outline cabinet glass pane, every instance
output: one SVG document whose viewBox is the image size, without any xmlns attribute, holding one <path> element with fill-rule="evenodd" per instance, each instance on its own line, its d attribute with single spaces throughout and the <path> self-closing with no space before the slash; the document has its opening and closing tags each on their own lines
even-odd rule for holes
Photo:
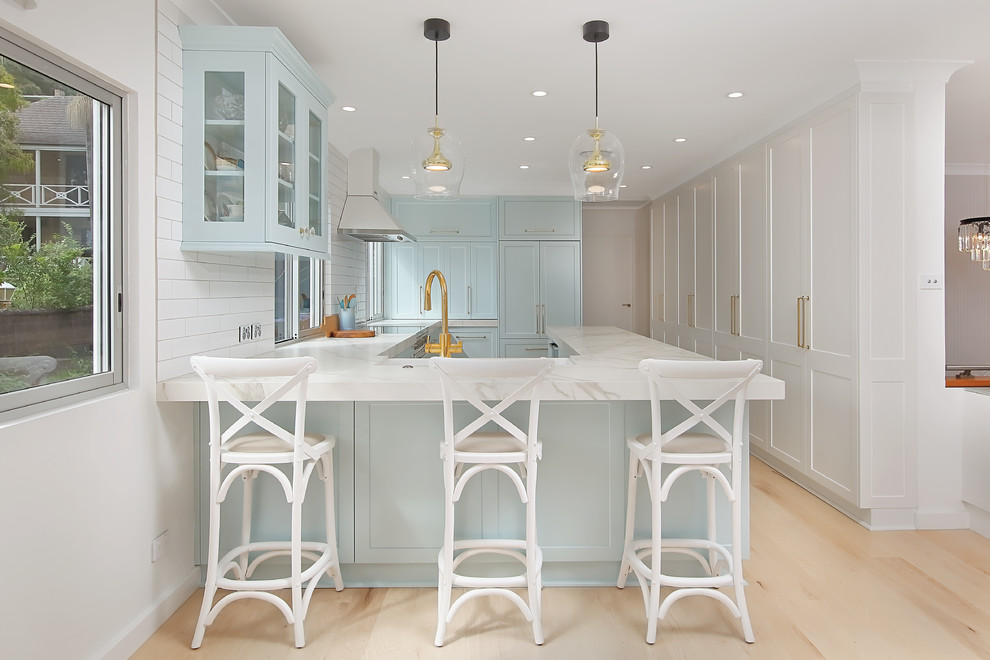
<svg viewBox="0 0 990 660">
<path fill-rule="evenodd" d="M 318 235 L 322 235 L 323 202 L 322 198 L 321 155 L 322 151 L 321 146 L 323 141 L 322 122 L 312 111 L 309 115 L 309 127 L 308 134 L 309 192 L 308 196 L 309 210 L 308 218 L 311 231 Z"/>
<path fill-rule="evenodd" d="M 244 118 L 244 72 L 234 71 L 206 71 L 204 78 L 204 222 L 244 222 L 244 147 L 245 143 Z"/>
<path fill-rule="evenodd" d="M 296 97 L 283 85 L 279 83 L 278 92 L 278 107 L 279 125 L 276 169 L 278 173 L 277 181 L 278 191 L 278 224 L 289 227 L 295 227 L 297 222 L 295 216 L 295 165 L 296 161 L 295 128 L 295 111 Z"/>
</svg>

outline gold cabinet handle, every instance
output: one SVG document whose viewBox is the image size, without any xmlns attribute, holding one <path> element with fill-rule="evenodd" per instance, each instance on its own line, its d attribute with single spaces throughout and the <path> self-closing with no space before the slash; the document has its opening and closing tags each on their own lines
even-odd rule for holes
<svg viewBox="0 0 990 660">
<path fill-rule="evenodd" d="M 423 313 L 423 301 L 424 299 L 423 286 L 419 286 L 419 314 L 422 315 Z"/>
<path fill-rule="evenodd" d="M 736 316 L 736 295 L 730 295 L 730 334 L 735 336 L 736 332 L 735 318 Z"/>
<path fill-rule="evenodd" d="M 536 304 L 535 307 L 536 330 L 536 334 L 541 334 L 540 323 L 541 318 L 540 313 L 540 304 Z"/>
<path fill-rule="evenodd" d="M 688 310 L 688 327 L 695 327 L 694 312 L 694 302 L 695 294 L 687 294 Z"/>
<path fill-rule="evenodd" d="M 664 301 L 664 293 L 657 293 L 657 320 L 664 321 L 664 307 L 663 309 Z"/>
<path fill-rule="evenodd" d="M 467 315 L 471 315 L 473 310 L 471 285 L 467 285 Z"/>
<path fill-rule="evenodd" d="M 625 303 L 620 306 L 624 307 L 631 308 L 631 303 Z"/>
</svg>

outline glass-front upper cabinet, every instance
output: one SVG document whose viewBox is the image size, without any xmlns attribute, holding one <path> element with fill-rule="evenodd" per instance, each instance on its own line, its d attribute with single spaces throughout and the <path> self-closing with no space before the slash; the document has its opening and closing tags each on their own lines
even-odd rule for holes
<svg viewBox="0 0 990 660">
<path fill-rule="evenodd" d="M 183 250 L 206 251 L 270 250 L 323 258 L 328 251 L 327 148 L 326 116 L 333 96 L 277 28 L 222 26 L 184 26 L 179 28 L 183 46 Z M 199 165 L 199 151 L 203 152 L 203 165 Z"/>
</svg>

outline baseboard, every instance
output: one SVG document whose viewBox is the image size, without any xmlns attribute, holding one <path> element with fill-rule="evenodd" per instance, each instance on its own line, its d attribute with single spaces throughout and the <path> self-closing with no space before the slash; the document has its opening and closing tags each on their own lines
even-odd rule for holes
<svg viewBox="0 0 990 660">
<path fill-rule="evenodd" d="M 970 529 L 970 514 L 965 511 L 958 511 L 947 510 L 943 511 L 917 511 L 915 514 L 915 529 L 935 530 L 966 529 Z"/>
<path fill-rule="evenodd" d="M 968 503 L 964 503 L 969 514 L 969 528 L 979 534 L 990 539 L 990 512 L 979 507 Z"/>
<path fill-rule="evenodd" d="M 130 627 L 110 642 L 104 651 L 96 656 L 108 660 L 127 660 L 201 585 L 201 569 L 195 566 L 175 588 L 161 597 L 137 617 Z"/>
</svg>

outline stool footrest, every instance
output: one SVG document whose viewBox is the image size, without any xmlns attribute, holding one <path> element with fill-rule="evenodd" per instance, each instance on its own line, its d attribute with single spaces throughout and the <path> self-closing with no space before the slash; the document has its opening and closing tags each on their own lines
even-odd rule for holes
<svg viewBox="0 0 990 660">
<path fill-rule="evenodd" d="M 218 562 L 218 576 L 215 582 L 218 588 L 233 590 L 270 590 L 288 588 L 292 587 L 292 576 L 288 575 L 275 578 L 253 579 L 249 576 L 260 564 L 272 558 L 290 555 L 290 543 L 281 541 L 254 542 L 236 547 L 225 554 Z M 327 543 L 319 542 L 301 542 L 302 558 L 313 563 L 301 570 L 300 581 L 304 583 L 319 576 L 330 568 L 333 557 L 332 549 Z M 226 573 L 237 564 L 237 558 L 246 553 L 263 553 L 260 557 L 256 557 L 251 560 L 246 576 L 239 578 L 226 577 Z M 336 573 L 340 568 L 333 566 L 331 572 Z"/>
</svg>

